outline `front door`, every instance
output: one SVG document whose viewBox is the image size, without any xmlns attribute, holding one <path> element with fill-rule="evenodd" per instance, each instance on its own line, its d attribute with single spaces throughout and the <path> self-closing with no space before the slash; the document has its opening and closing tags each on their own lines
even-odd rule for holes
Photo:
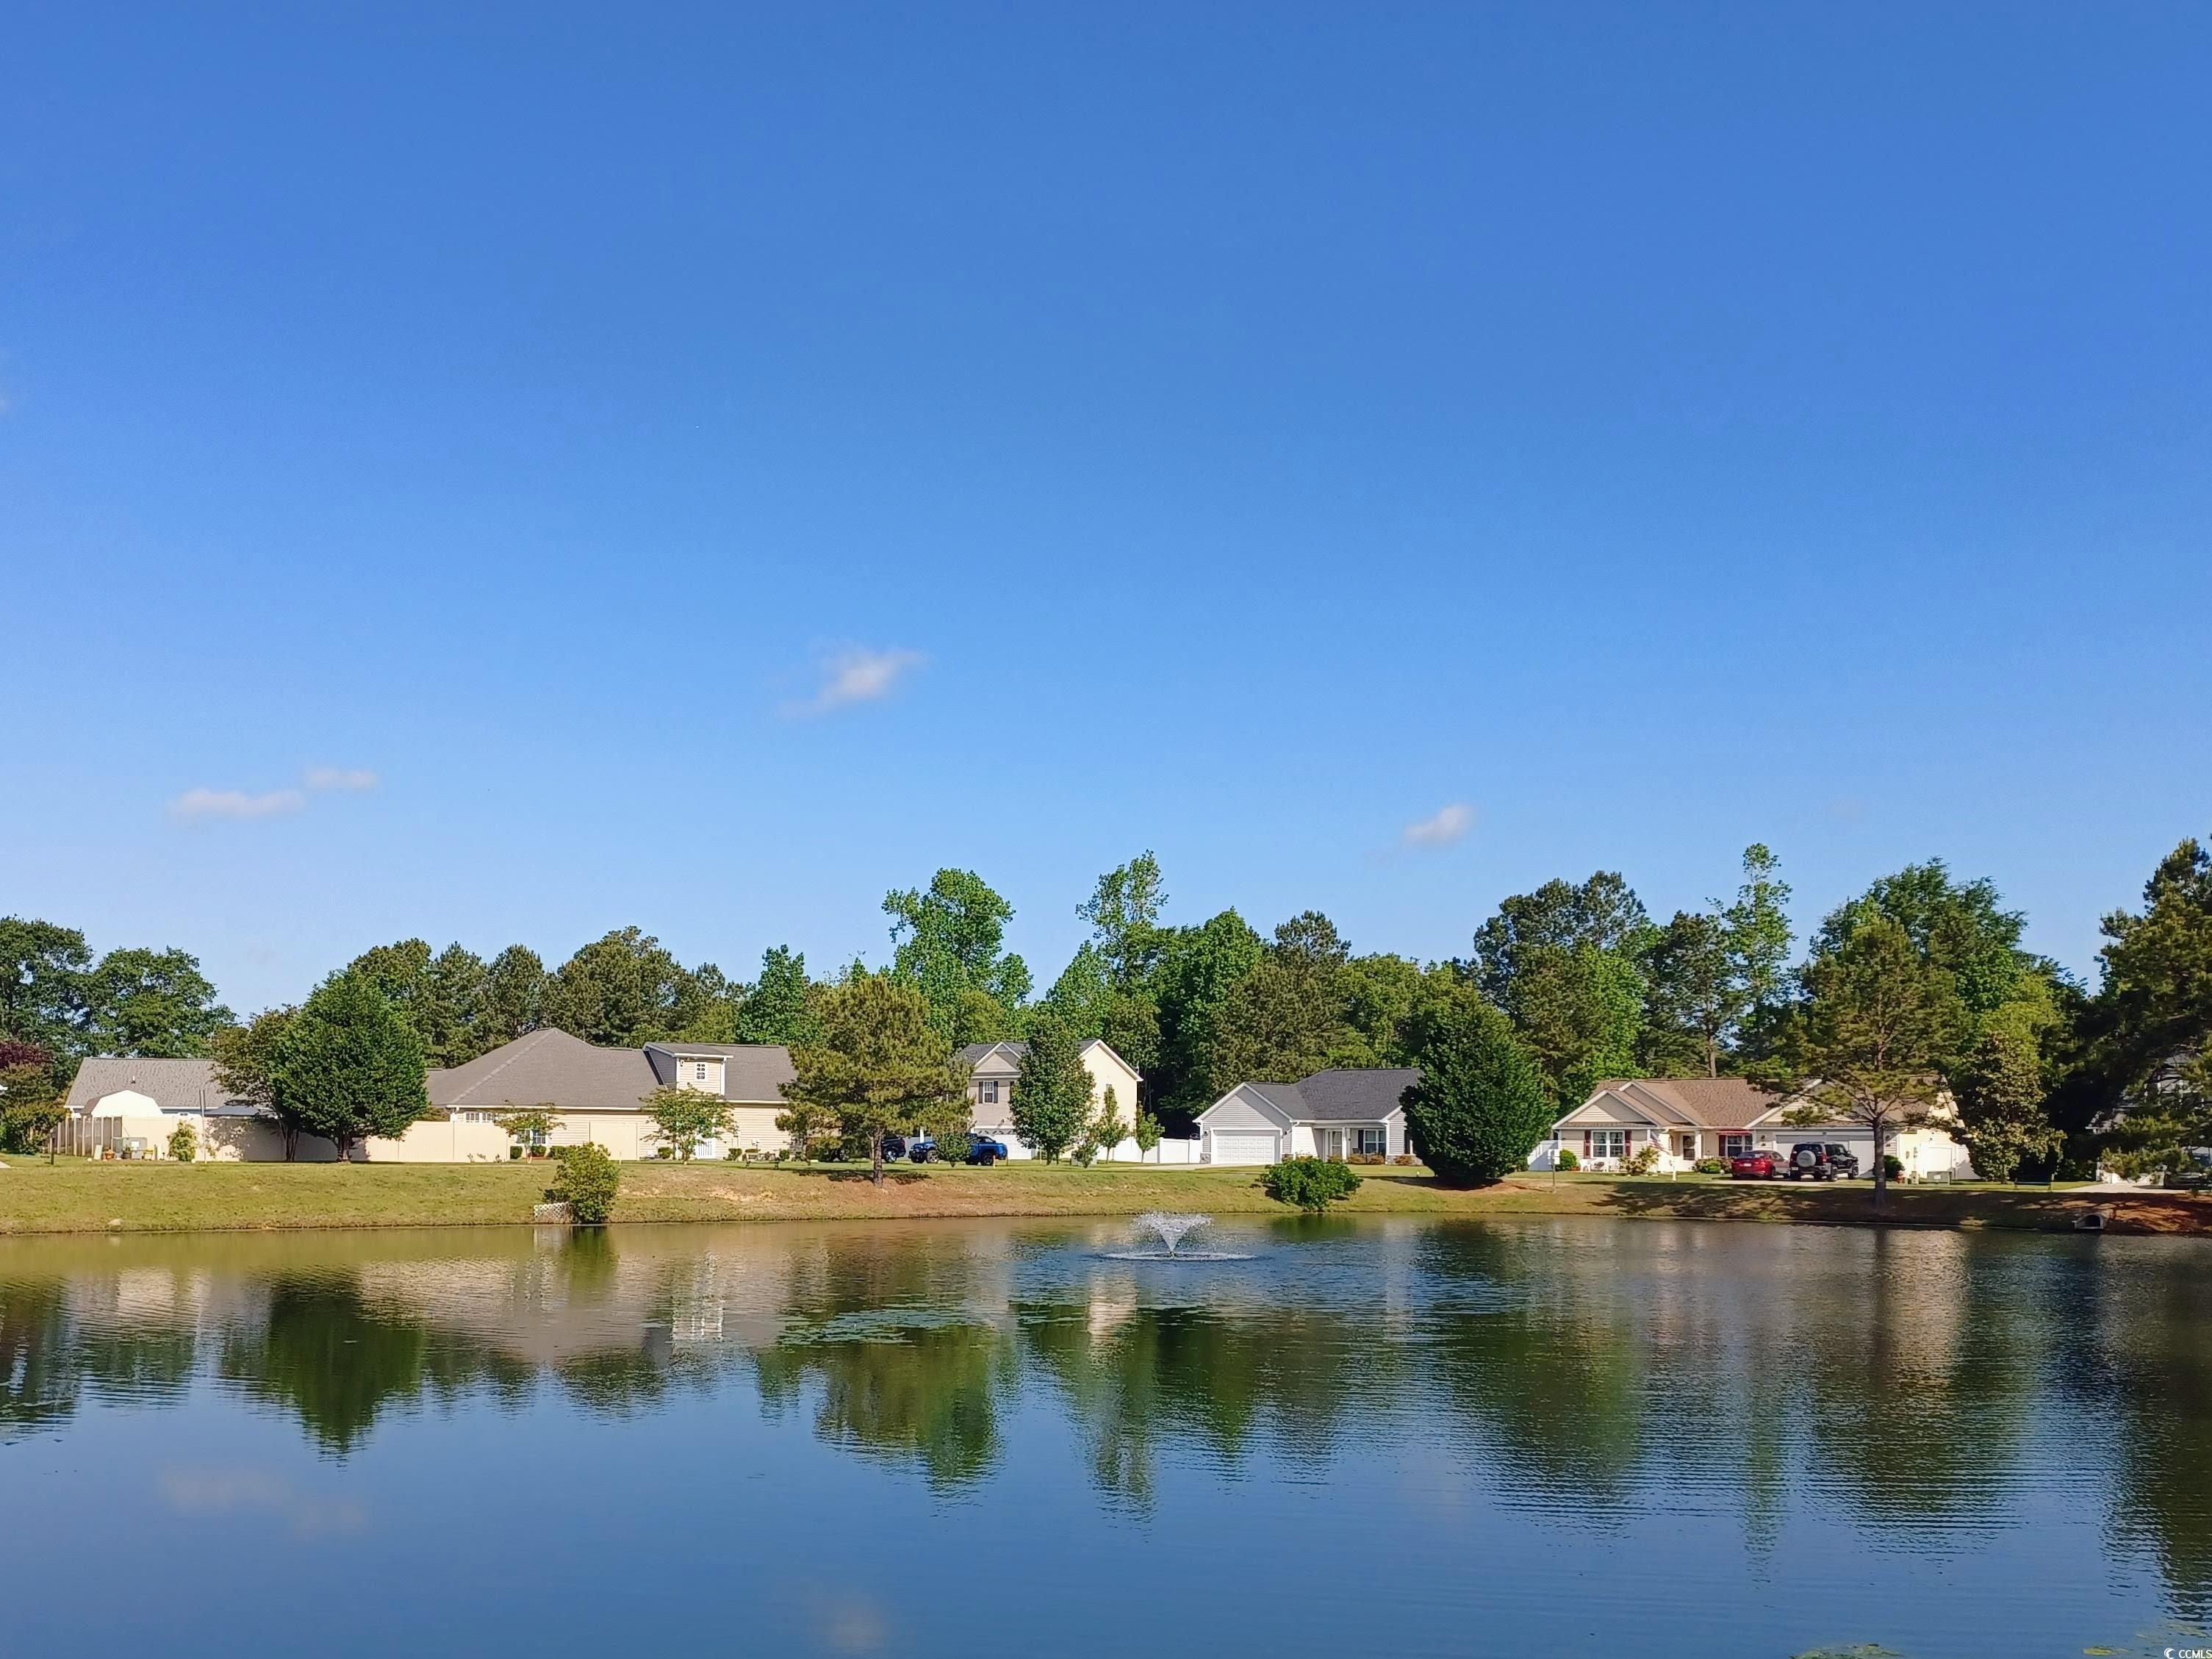
<svg viewBox="0 0 2212 1659">
<path fill-rule="evenodd" d="M 1322 1131 L 1322 1156 L 1328 1159 L 1341 1160 L 1345 1155 L 1345 1132 L 1340 1129 Z"/>
</svg>

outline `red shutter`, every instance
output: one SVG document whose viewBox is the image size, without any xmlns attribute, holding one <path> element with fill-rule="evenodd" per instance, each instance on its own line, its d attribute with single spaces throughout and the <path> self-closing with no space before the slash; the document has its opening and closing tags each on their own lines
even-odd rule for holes
<svg viewBox="0 0 2212 1659">
<path fill-rule="evenodd" d="M 1586 1162 L 1592 1157 L 1592 1131 L 1586 1127 L 1583 1135 L 1583 1158 Z"/>
</svg>

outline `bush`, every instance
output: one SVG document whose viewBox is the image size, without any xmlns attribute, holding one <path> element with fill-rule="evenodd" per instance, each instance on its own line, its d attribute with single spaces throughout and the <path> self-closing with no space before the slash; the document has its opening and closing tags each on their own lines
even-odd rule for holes
<svg viewBox="0 0 2212 1659">
<path fill-rule="evenodd" d="M 600 1225 L 609 1218 L 616 1200 L 620 1177 L 619 1167 L 601 1146 L 587 1144 L 568 1148 L 560 1162 L 559 1174 L 544 1194 L 549 1201 L 566 1202 L 574 1224 L 587 1225 Z"/>
<path fill-rule="evenodd" d="M 524 1149 L 520 1146 L 511 1146 L 507 1152 L 511 1161 L 520 1161 L 523 1158 Z"/>
<path fill-rule="evenodd" d="M 1316 1212 L 1325 1210 L 1329 1203 L 1346 1198 L 1362 1184 L 1362 1178 L 1345 1163 L 1308 1157 L 1290 1158 L 1268 1167 L 1261 1176 L 1261 1185 L 1273 1199 Z"/>
<path fill-rule="evenodd" d="M 1355 1165 L 1371 1166 L 1385 1164 L 1389 1161 L 1383 1155 L 1357 1152 L 1349 1155 L 1346 1162 Z"/>
<path fill-rule="evenodd" d="M 1655 1173 L 1658 1168 L 1662 1155 L 1659 1148 L 1654 1145 L 1647 1144 L 1625 1160 L 1625 1170 L 1629 1174 L 1641 1176 Z"/>
<path fill-rule="evenodd" d="M 1730 1166 L 1726 1160 L 1715 1157 L 1698 1160 L 1694 1166 L 1696 1172 L 1710 1176 L 1724 1176 L 1729 1173 Z"/>
<path fill-rule="evenodd" d="M 198 1150 L 198 1137 L 193 1124 L 183 1121 L 167 1139 L 167 1149 L 170 1157 L 177 1161 L 188 1164 L 195 1160 Z"/>
<path fill-rule="evenodd" d="M 1412 1153 L 1401 1153 L 1395 1157 L 1392 1161 L 1395 1165 L 1409 1167 L 1413 1166 L 1418 1161 Z"/>
<path fill-rule="evenodd" d="M 1900 1159 L 1895 1155 L 1885 1154 L 1883 1159 L 1887 1179 L 1893 1182 L 1900 1179 L 1904 1173 L 1904 1166 Z"/>
<path fill-rule="evenodd" d="M 1579 1156 L 1571 1150 L 1562 1148 L 1558 1154 L 1556 1167 L 1559 1170 L 1571 1172 L 1580 1169 Z"/>
<path fill-rule="evenodd" d="M 972 1138 L 967 1131 L 961 1130 L 939 1134 L 933 1139 L 937 1161 L 949 1164 L 958 1165 L 964 1164 L 972 1145 Z"/>
</svg>

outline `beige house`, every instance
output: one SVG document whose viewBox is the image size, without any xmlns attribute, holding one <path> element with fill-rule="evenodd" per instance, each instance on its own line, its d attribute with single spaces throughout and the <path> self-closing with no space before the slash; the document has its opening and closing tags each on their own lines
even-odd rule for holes
<svg viewBox="0 0 2212 1659">
<path fill-rule="evenodd" d="M 1011 1111 L 1013 1089 L 1028 1044 L 1020 1041 L 973 1044 L 958 1052 L 971 1073 L 969 1089 L 975 1132 L 1004 1143 L 1010 1159 L 1032 1158 L 1035 1152 L 1014 1133 Z M 1104 1041 L 1094 1038 L 1082 1046 L 1081 1058 L 1092 1083 L 1093 1111 L 1102 1107 L 1106 1089 L 1113 1088 L 1120 1121 L 1133 1129 L 1139 1103 L 1139 1074 Z M 1137 1162 L 1143 1157 L 1133 1137 L 1126 1137 L 1120 1145 L 1100 1154 L 1101 1161 Z M 1150 1158 L 1158 1159 L 1162 1150 L 1157 1147 Z"/>
<path fill-rule="evenodd" d="M 283 1159 L 284 1138 L 275 1124 L 250 1103 L 233 1098 L 216 1082 L 210 1060 L 95 1056 L 82 1061 L 64 1103 L 76 1130 L 67 1144 L 116 1156 L 167 1158 L 169 1138 L 181 1124 L 194 1127 L 200 1157 L 219 1161 Z M 335 1145 L 318 1137 L 302 1136 L 297 1152 L 302 1161 L 334 1161 Z"/>
<path fill-rule="evenodd" d="M 711 1093 L 731 1104 L 731 1133 L 702 1144 L 694 1155 L 718 1158 L 731 1150 L 774 1152 L 788 1146 L 773 1121 L 784 1108 L 781 1085 L 794 1076 L 788 1053 L 782 1046 L 666 1042 L 622 1048 L 599 1048 L 561 1030 L 536 1030 L 459 1066 L 430 1071 L 424 1080 L 431 1112 L 398 1138 L 370 1138 L 354 1154 L 362 1161 L 426 1163 L 506 1161 L 514 1141 L 498 1120 L 504 1113 L 544 1107 L 559 1120 L 548 1145 L 598 1143 L 619 1160 L 655 1157 L 660 1143 L 643 1103 L 657 1089 L 672 1086 Z M 168 1138 L 180 1123 L 191 1121 L 198 1133 L 201 1157 L 220 1160 L 283 1160 L 284 1136 L 273 1121 L 249 1103 L 228 1097 L 215 1082 L 210 1060 L 93 1058 L 82 1062 L 65 1103 L 86 1127 L 80 1139 L 118 1155 L 167 1157 Z M 337 1148 L 321 1137 L 301 1136 L 296 1154 L 301 1161 L 332 1161 Z"/>
<path fill-rule="evenodd" d="M 1873 1133 L 1864 1124 L 1836 1120 L 1802 1126 L 1784 1120 L 1806 1103 L 1802 1097 L 1778 1097 L 1737 1078 L 1615 1079 L 1600 1083 L 1583 1104 L 1564 1116 L 1530 1156 L 1530 1168 L 1553 1169 L 1561 1151 L 1571 1152 L 1583 1169 L 1619 1170 L 1648 1147 L 1656 1147 L 1660 1171 L 1680 1172 L 1708 1158 L 1727 1158 L 1760 1149 L 1784 1153 L 1803 1140 L 1843 1145 L 1858 1158 L 1863 1173 L 1872 1171 Z M 1907 1179 L 1973 1179 L 1971 1161 L 1964 1147 L 1942 1127 L 1939 1121 L 1890 1135 L 1886 1151 L 1900 1160 Z"/>
<path fill-rule="evenodd" d="M 733 1127 L 727 1136 L 701 1144 L 695 1156 L 718 1158 L 729 1151 L 778 1152 L 789 1144 L 773 1120 L 786 1109 L 781 1086 L 795 1076 L 787 1049 L 780 1045 L 695 1043 L 672 1041 L 620 1048 L 598 1047 L 561 1030 L 543 1028 L 459 1066 L 429 1073 L 425 1084 L 434 1113 L 459 1127 L 488 1126 L 499 1134 L 501 1158 L 507 1141 L 496 1120 L 504 1112 L 544 1106 L 560 1119 L 550 1145 L 597 1143 L 619 1160 L 656 1157 L 660 1146 L 653 1122 L 642 1109 L 646 1098 L 664 1086 L 700 1091 L 729 1102 Z"/>
</svg>

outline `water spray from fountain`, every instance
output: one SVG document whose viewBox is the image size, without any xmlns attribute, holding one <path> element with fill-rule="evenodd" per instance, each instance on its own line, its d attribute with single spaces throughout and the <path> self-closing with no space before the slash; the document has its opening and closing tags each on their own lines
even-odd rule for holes
<svg viewBox="0 0 2212 1659">
<path fill-rule="evenodd" d="M 1140 1232 L 1151 1234 L 1163 1248 L 1109 1252 L 1112 1259 L 1127 1261 L 1225 1261 L 1248 1259 L 1244 1253 L 1212 1250 L 1186 1250 L 1182 1248 L 1183 1240 L 1194 1232 L 1211 1224 L 1212 1218 L 1205 1214 L 1163 1212 L 1149 1212 L 1133 1218 L 1133 1224 Z"/>
</svg>

